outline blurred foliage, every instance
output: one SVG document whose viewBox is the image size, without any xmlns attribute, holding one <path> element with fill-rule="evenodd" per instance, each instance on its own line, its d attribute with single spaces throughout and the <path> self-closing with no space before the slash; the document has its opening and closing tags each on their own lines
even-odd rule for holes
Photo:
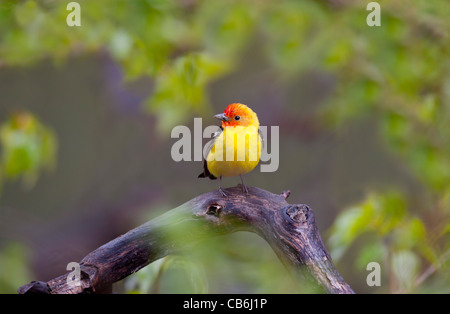
<svg viewBox="0 0 450 314">
<path fill-rule="evenodd" d="M 189 260 L 177 255 L 172 255 L 156 261 L 146 267 L 135 275 L 126 279 L 126 284 L 125 288 L 128 293 L 140 294 L 151 293 L 208 293 L 208 283 L 203 269 Z M 165 277 L 170 276 L 169 279 Z"/>
<path fill-rule="evenodd" d="M 9 242 L 7 245 L 0 247 L 0 269 L 2 270 L 0 273 L 0 293 L 15 293 L 20 286 L 32 279 L 32 275 L 29 270 L 31 266 L 26 263 L 29 259 L 29 253 L 27 249 L 23 244 L 15 242 Z"/>
<path fill-rule="evenodd" d="M 450 222 L 439 225 L 432 235 L 428 233 L 422 220 L 411 213 L 411 209 L 401 192 L 389 191 L 382 194 L 370 194 L 365 201 L 344 211 L 339 215 L 330 231 L 329 243 L 332 249 L 331 254 L 337 262 L 349 247 L 359 239 L 371 233 L 372 237 L 368 237 L 364 247 L 361 251 L 355 263 L 356 268 L 362 270 L 369 262 L 376 261 L 388 269 L 391 292 L 414 292 L 422 271 L 424 276 L 429 276 L 430 266 L 433 271 L 441 270 L 444 266 L 449 253 L 448 232 Z"/>
<path fill-rule="evenodd" d="M 176 228 L 167 229 L 166 232 L 178 249 L 177 253 L 158 260 L 145 267 L 138 272 L 124 279 L 117 291 L 136 294 L 155 293 L 236 293 L 250 291 L 257 293 L 309 293 L 314 292 L 309 286 L 296 282 L 292 275 L 278 259 L 271 247 L 261 238 L 255 234 L 247 232 L 238 232 L 226 235 L 220 235 L 214 230 L 209 230 L 202 224 L 194 220 L 185 220 L 180 224 L 180 217 L 175 215 L 172 219 Z M 155 213 L 155 206 L 151 213 L 142 220 L 146 221 L 156 217 L 161 218 L 160 213 L 167 213 L 170 209 L 167 204 L 161 205 Z M 202 235 L 201 239 L 193 232 L 194 228 L 199 229 Z"/>
<path fill-rule="evenodd" d="M 215 235 L 207 236 L 199 244 L 187 246 L 176 255 L 172 255 L 151 264 L 124 280 L 124 290 L 130 293 L 237 293 L 249 291 L 256 293 L 312 293 L 311 287 L 297 282 L 278 259 L 270 247 L 259 236 L 246 232 L 239 232 L 226 236 L 219 236 Z"/>
<path fill-rule="evenodd" d="M 0 183 L 6 179 L 16 179 L 21 177 L 25 186 L 29 188 L 35 184 L 38 177 L 42 171 L 54 168 L 56 160 L 56 138 L 52 130 L 42 124 L 35 116 L 28 112 L 21 112 L 10 115 L 10 119 L 0 124 L 0 150 L 1 154 L 0 165 Z"/>
<path fill-rule="evenodd" d="M 345 132 L 348 122 L 370 116 L 376 117 L 386 146 L 401 159 L 422 184 L 428 203 L 418 208 L 407 202 L 412 197 L 397 191 L 376 191 L 359 204 L 341 212 L 331 231 L 329 240 L 337 260 L 361 237 L 370 236 L 370 243 L 359 252 L 356 265 L 359 269 L 369 260 L 387 261 L 391 291 L 413 291 L 419 283 L 427 282 L 430 288 L 437 281 L 446 280 L 448 292 L 448 269 L 444 276 L 425 276 L 439 271 L 448 265 L 450 197 L 450 73 L 450 5 L 449 1 L 405 0 L 378 1 L 382 8 L 381 27 L 367 27 L 365 2 L 355 1 L 183 0 L 153 0 L 139 1 L 117 0 L 80 0 L 82 27 L 66 27 L 66 1 L 27 1 L 5 0 L 0 3 L 0 64 L 11 66 L 28 66 L 49 57 L 59 63 L 74 55 L 87 54 L 106 50 L 122 68 L 128 80 L 147 75 L 154 79 L 155 86 L 144 107 L 158 118 L 158 129 L 164 133 L 195 115 L 209 112 L 208 84 L 238 67 L 241 55 L 256 38 L 268 60 L 280 77 L 287 80 L 313 69 L 322 71 L 335 78 L 334 92 L 319 113 L 325 127 Z M 22 175 L 31 183 L 42 168 L 51 163 L 54 144 L 42 126 L 35 125 L 35 131 L 25 131 L 11 121 L 2 126 L 2 160 L 0 178 Z M 166 263 L 185 269 L 179 262 Z M 137 286 L 137 291 L 148 291 L 148 288 Z M 17 141 L 10 142 L 11 137 L 18 137 Z M 46 144 L 39 148 L 36 141 Z"/>
</svg>

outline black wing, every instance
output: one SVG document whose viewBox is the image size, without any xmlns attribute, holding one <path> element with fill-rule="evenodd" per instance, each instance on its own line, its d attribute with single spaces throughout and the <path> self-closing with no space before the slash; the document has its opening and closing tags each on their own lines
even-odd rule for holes
<svg viewBox="0 0 450 314">
<path fill-rule="evenodd" d="M 258 128 L 258 133 L 261 139 L 261 151 L 263 150 L 264 146 L 264 139 L 263 134 L 260 128 Z"/>
<path fill-rule="evenodd" d="M 208 177 L 212 180 L 218 179 L 214 175 L 210 173 L 208 168 L 206 159 L 204 159 L 203 162 L 203 169 L 204 169 L 202 173 L 198 175 L 198 178 L 204 178 Z M 209 143 L 209 146 L 207 150 L 209 154 L 209 152 L 213 146 L 214 144 L 214 139 L 218 136 L 223 132 L 223 129 L 220 125 L 220 130 L 219 130 L 213 134 L 212 139 Z"/>
</svg>

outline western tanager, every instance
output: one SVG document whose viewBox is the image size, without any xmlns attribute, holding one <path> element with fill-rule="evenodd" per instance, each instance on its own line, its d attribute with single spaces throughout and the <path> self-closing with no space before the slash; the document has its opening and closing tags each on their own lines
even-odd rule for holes
<svg viewBox="0 0 450 314">
<path fill-rule="evenodd" d="M 259 130 L 259 121 L 255 112 L 244 104 L 234 103 L 228 106 L 223 113 L 213 116 L 223 122 L 219 132 L 213 136 L 214 139 L 209 149 L 207 157 L 204 161 L 204 171 L 198 177 L 208 177 L 212 179 L 220 178 L 219 191 L 223 197 L 227 196 L 222 187 L 222 177 L 240 176 L 244 193 L 248 194 L 248 190 L 243 181 L 242 175 L 251 171 L 256 167 L 259 162 L 263 143 Z"/>
</svg>

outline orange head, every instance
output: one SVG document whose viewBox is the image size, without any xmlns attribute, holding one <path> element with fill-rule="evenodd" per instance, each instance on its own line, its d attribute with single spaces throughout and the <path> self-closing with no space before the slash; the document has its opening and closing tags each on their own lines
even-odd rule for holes
<svg viewBox="0 0 450 314">
<path fill-rule="evenodd" d="M 228 106 L 222 114 L 215 115 L 214 117 L 222 121 L 222 127 L 233 126 L 245 126 L 243 127 L 252 126 L 259 127 L 259 121 L 257 116 L 255 112 L 244 104 L 237 103 L 233 103 Z"/>
</svg>

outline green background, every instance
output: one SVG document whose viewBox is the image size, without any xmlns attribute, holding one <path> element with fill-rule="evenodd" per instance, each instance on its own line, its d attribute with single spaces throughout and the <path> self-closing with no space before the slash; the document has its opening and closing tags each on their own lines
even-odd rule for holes
<svg viewBox="0 0 450 314">
<path fill-rule="evenodd" d="M 449 293 L 450 205 L 450 7 L 449 1 L 403 0 L 378 1 L 381 7 L 381 26 L 368 27 L 366 1 L 334 0 L 309 1 L 219 0 L 78 1 L 81 8 L 81 27 L 68 27 L 66 1 L 23 1 L 3 0 L 0 7 L 0 293 L 15 293 L 18 287 L 32 280 L 48 280 L 65 272 L 67 263 L 80 260 L 90 251 L 151 218 L 217 186 L 217 182 L 196 178 L 202 170 L 202 162 L 174 162 L 170 157 L 172 127 L 181 124 L 192 127 L 193 117 L 202 117 L 204 126 L 218 124 L 211 116 L 222 111 L 231 102 L 247 103 L 257 114 L 262 125 L 280 127 L 280 167 L 275 173 L 262 173 L 256 170 L 245 176 L 246 183 L 277 193 L 291 189 L 290 203 L 306 203 L 314 209 L 321 234 L 340 273 L 357 293 Z M 160 260 L 114 286 L 116 292 L 143 293 L 293 293 L 310 291 L 290 277 L 268 245 L 255 235 L 243 232 L 210 240 L 196 250 Z M 369 287 L 366 282 L 368 262 L 378 262 L 381 267 L 381 287 Z M 235 186 L 240 178 L 226 178 L 223 186 Z"/>
</svg>

